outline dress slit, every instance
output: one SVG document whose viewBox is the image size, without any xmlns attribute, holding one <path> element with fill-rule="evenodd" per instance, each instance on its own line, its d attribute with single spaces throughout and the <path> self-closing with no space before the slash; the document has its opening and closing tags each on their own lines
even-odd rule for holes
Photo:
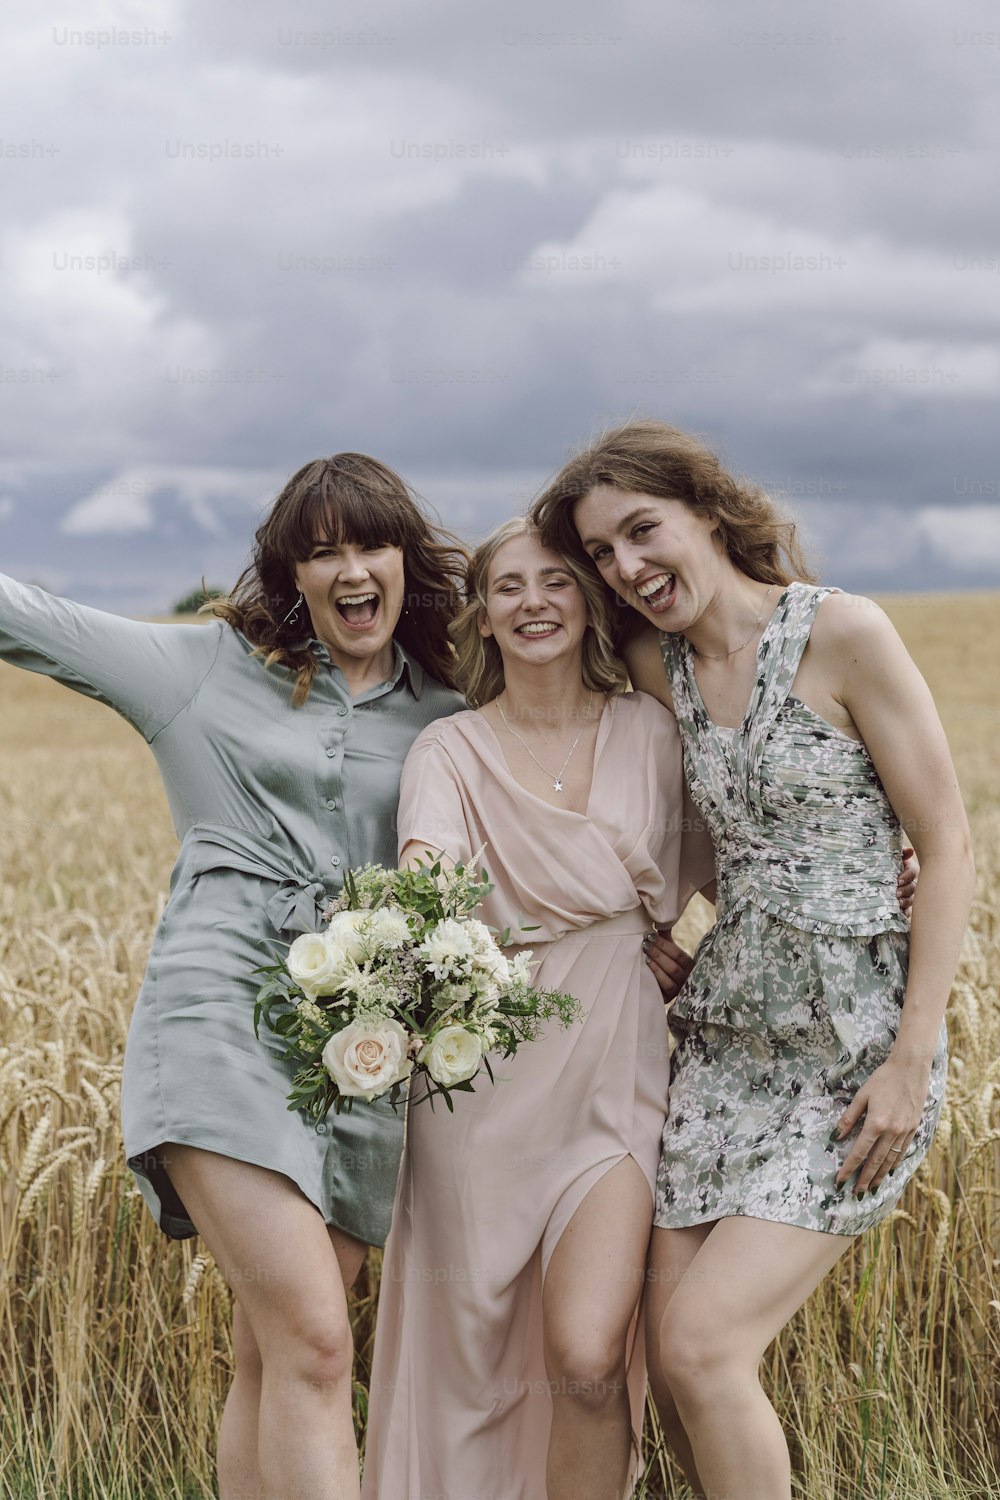
<svg viewBox="0 0 1000 1500">
<path fill-rule="evenodd" d="M 650 1192 L 650 1220 L 655 1200 L 655 1178 L 645 1169 L 630 1149 L 594 1164 L 567 1186 L 553 1207 L 541 1242 L 542 1274 L 543 1288 L 551 1259 L 577 1213 L 582 1209 L 590 1195 L 604 1180 L 609 1173 L 628 1160 L 635 1162 Z M 567 1199 L 573 1206 L 566 1211 Z"/>
</svg>

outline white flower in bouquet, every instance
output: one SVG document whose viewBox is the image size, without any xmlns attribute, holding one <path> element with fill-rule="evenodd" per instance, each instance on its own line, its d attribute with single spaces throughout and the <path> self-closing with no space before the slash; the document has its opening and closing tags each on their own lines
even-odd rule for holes
<svg viewBox="0 0 1000 1500">
<path fill-rule="evenodd" d="M 508 960 L 509 976 L 513 983 L 530 986 L 532 979 L 531 969 L 535 961 L 531 950 L 523 949 L 512 959 Z"/>
<path fill-rule="evenodd" d="M 385 906 L 368 913 L 370 924 L 368 935 L 368 944 L 372 952 L 395 949 L 410 943 L 412 935 L 404 912 L 397 907 Z"/>
<path fill-rule="evenodd" d="M 441 1028 L 419 1054 L 418 1061 L 427 1068 L 433 1080 L 443 1087 L 451 1087 L 472 1078 L 479 1068 L 483 1054 L 482 1042 L 478 1035 L 459 1025 L 449 1025 Z"/>
<path fill-rule="evenodd" d="M 366 927 L 373 913 L 365 910 L 343 910 L 335 913 L 330 920 L 326 935 L 330 941 L 338 945 L 357 963 L 363 963 L 366 957 Z"/>
<path fill-rule="evenodd" d="M 501 992 L 509 986 L 511 978 L 510 966 L 506 958 L 492 942 L 490 949 L 477 953 L 474 960 L 474 970 L 487 982 L 481 986 L 486 998 L 497 999 Z"/>
<path fill-rule="evenodd" d="M 466 918 L 462 925 L 472 945 L 474 953 L 478 956 L 497 950 L 497 944 L 494 935 L 484 923 L 474 918 Z"/>
<path fill-rule="evenodd" d="M 325 933 L 305 933 L 296 938 L 290 947 L 286 963 L 289 974 L 297 986 L 310 998 L 333 995 L 343 979 L 348 960 L 345 950 Z"/>
<path fill-rule="evenodd" d="M 463 924 L 451 918 L 444 918 L 420 944 L 417 950 L 428 969 L 436 979 L 443 980 L 454 972 L 463 972 L 474 952 L 473 946 Z"/>
<path fill-rule="evenodd" d="M 303 1022 L 322 1032 L 328 1028 L 327 1019 L 322 1010 L 313 999 L 303 998 L 296 1006 L 297 1013 Z"/>
<path fill-rule="evenodd" d="M 350 991 L 356 1006 L 353 1019 L 373 1020 L 380 1016 L 391 1016 L 399 997 L 397 989 L 391 978 L 380 972 L 362 972 L 351 978 Z"/>
<path fill-rule="evenodd" d="M 323 1049 L 322 1063 L 342 1094 L 347 1097 L 378 1097 L 410 1074 L 414 1064 L 407 1054 L 408 1033 L 397 1020 L 386 1018 L 372 1023 L 352 1022 L 334 1035 Z"/>
<path fill-rule="evenodd" d="M 462 1011 L 471 1003 L 480 1003 L 480 997 L 471 983 L 467 981 L 436 981 L 430 1003 L 438 1014 Z"/>
</svg>

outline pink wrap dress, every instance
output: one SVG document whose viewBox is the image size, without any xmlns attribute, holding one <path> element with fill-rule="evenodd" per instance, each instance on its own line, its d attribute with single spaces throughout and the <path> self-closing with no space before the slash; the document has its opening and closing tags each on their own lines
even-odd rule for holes
<svg viewBox="0 0 1000 1500">
<path fill-rule="evenodd" d="M 643 933 L 675 920 L 693 892 L 713 877 L 711 845 L 684 793 L 677 722 L 655 699 L 637 692 L 610 699 L 601 714 L 587 816 L 550 805 L 522 788 L 509 771 L 499 739 L 483 714 L 466 710 L 432 724 L 417 737 L 404 764 L 397 826 L 400 846 L 417 839 L 465 863 L 484 845 L 482 863 L 496 887 L 480 915 L 496 929 L 536 927 L 521 938 L 539 960 L 534 983 L 573 994 L 582 1002 L 584 1017 L 565 1029 L 554 1022 L 512 1060 L 491 1057 L 497 1085 L 481 1073 L 472 1094 L 455 1095 L 455 1112 L 414 1099 L 383 1272 L 372 1377 L 363 1500 L 545 1500 L 545 1467 L 553 1398 L 543 1352 L 541 1293 L 553 1249 L 590 1190 L 616 1164 L 632 1155 L 650 1186 L 650 1224 L 669 1079 L 669 1038 L 663 997 L 642 955 Z M 630 1329 L 627 1370 L 633 1429 L 641 1432 L 645 1379 L 640 1316 Z"/>
</svg>

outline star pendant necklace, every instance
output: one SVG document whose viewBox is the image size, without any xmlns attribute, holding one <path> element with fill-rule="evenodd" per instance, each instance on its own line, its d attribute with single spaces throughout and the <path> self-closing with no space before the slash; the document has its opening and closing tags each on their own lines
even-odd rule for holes
<svg viewBox="0 0 1000 1500">
<path fill-rule="evenodd" d="M 586 713 L 580 729 L 559 771 L 553 780 L 553 790 L 559 792 L 563 791 L 563 784 L 562 777 L 589 721 L 594 694 L 595 690 L 591 689 Z M 512 736 L 520 742 L 531 758 L 547 777 L 551 777 L 552 773 L 545 767 L 540 762 L 522 737 L 510 726 L 498 697 L 496 701 L 497 708 L 505 727 Z"/>
</svg>

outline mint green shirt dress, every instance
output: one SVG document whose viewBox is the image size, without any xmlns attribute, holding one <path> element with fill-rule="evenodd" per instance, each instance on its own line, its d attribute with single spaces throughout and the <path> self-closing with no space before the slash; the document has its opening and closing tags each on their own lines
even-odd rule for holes
<svg viewBox="0 0 1000 1500">
<path fill-rule="evenodd" d="M 323 644 L 312 642 L 323 664 L 302 707 L 291 708 L 294 673 L 280 666 L 265 667 L 243 635 L 220 619 L 204 625 L 144 623 L 88 608 L 0 575 L 0 659 L 52 678 L 115 709 L 142 734 L 157 758 L 180 847 L 127 1036 L 122 1085 L 121 1116 L 126 1158 L 158 1226 L 171 1239 L 189 1238 L 198 1232 L 169 1178 L 169 1141 L 193 1145 L 281 1172 L 296 1182 L 325 1220 L 368 1244 L 383 1244 L 388 1232 L 404 1132 L 404 1117 L 382 1099 L 314 1125 L 287 1105 L 293 1070 L 251 1022 L 258 980 L 251 971 L 302 932 L 318 930 L 322 906 L 341 889 L 345 869 L 371 861 L 394 865 L 400 772 L 408 747 L 427 723 L 466 707 L 460 695 L 432 680 L 396 642 L 392 678 L 353 698 Z"/>
</svg>

